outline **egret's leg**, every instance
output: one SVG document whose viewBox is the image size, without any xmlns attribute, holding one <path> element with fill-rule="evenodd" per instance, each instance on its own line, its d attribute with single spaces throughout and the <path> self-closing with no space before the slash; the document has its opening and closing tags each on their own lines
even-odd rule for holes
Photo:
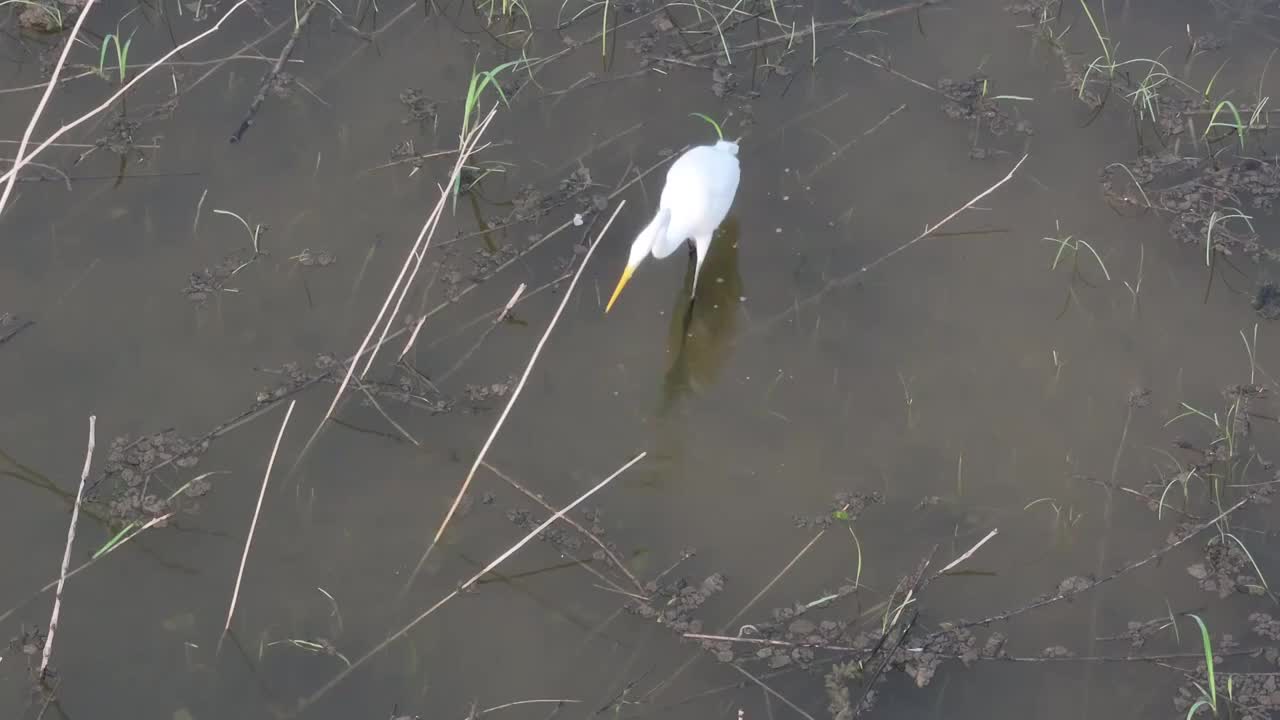
<svg viewBox="0 0 1280 720">
<path fill-rule="evenodd" d="M 693 281 L 691 288 L 691 297 L 696 297 L 696 292 L 702 263 L 705 259 L 705 253 L 698 250 L 697 246 L 693 243 L 690 243 L 694 250 L 694 257 L 695 267 Z"/>
</svg>

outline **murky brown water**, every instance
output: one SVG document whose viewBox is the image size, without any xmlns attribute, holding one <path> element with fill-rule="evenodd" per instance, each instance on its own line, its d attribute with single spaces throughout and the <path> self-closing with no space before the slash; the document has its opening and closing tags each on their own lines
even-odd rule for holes
<svg viewBox="0 0 1280 720">
<path fill-rule="evenodd" d="M 36 322 L 0 345 L 0 528 L 2 637 L 47 624 L 53 595 L 29 596 L 58 574 L 91 413 L 99 418 L 92 478 L 102 478 L 113 439 L 167 430 L 195 439 L 244 412 L 286 377 L 262 372 L 292 362 L 311 374 L 317 353 L 350 357 L 377 313 L 448 173 L 451 156 L 369 172 L 407 139 L 418 153 L 454 148 L 469 71 L 520 57 L 493 37 L 538 58 L 584 43 L 543 68 L 496 116 L 477 161 L 494 170 L 444 218 L 404 311 L 416 317 L 472 284 L 475 252 L 528 245 L 581 210 L 576 197 L 543 216 L 477 237 L 478 219 L 503 218 L 529 200 L 524 185 L 550 196 L 581 163 L 594 183 L 581 197 L 609 193 L 681 146 L 714 138 L 692 111 L 723 119 L 727 136 L 742 136 L 742 184 L 683 337 L 689 282 L 684 254 L 645 264 L 609 316 L 602 305 L 661 188 L 661 168 L 620 194 L 628 203 L 591 262 L 487 460 L 560 508 L 642 450 L 648 457 L 572 515 L 599 528 L 641 582 L 724 575 L 727 584 L 693 612 L 704 633 L 734 635 L 858 580 L 866 587 L 804 616 L 879 632 L 886 598 L 933 550 L 932 573 L 998 529 L 970 560 L 920 591 L 909 649 L 947 621 L 992 616 L 1056 591 L 1064 577 L 1105 575 L 1162 547 L 1178 519 L 1107 483 L 1156 493 L 1196 453 L 1171 447 L 1179 437 L 1203 447 L 1217 436 L 1204 419 L 1174 419 L 1187 403 L 1226 418 L 1228 383 L 1276 385 L 1268 371 L 1280 343 L 1249 302 L 1274 270 L 1239 253 L 1206 269 L 1204 250 L 1169 238 L 1167 215 L 1106 202 L 1098 173 L 1141 152 L 1127 89 L 1117 89 L 1096 114 L 1067 87 L 1061 59 L 1036 37 L 1036 18 L 990 3 L 952 2 L 859 26 L 734 55 L 734 68 L 668 66 L 640 77 L 590 84 L 641 68 L 635 45 L 673 19 L 692 32 L 661 35 L 654 50 L 716 51 L 719 39 L 687 4 L 642 17 L 609 37 L 609 68 L 601 65 L 598 9 L 556 33 L 557 3 L 527 2 L 534 18 L 490 25 L 470 5 L 425 17 L 420 4 L 355 8 L 339 3 L 348 21 L 378 34 L 371 48 L 316 11 L 286 68 L 307 88 L 268 98 L 240 145 L 228 145 L 264 73 L 294 27 L 289 4 L 239 10 L 217 34 L 183 54 L 187 61 L 251 58 L 159 69 L 127 101 L 136 148 L 119 183 L 120 157 L 108 149 L 54 148 L 38 158 L 83 181 L 20 183 L 0 223 L 0 311 Z M 655 622 L 549 542 L 534 542 L 320 695 L 315 692 L 525 535 L 509 513 L 549 514 L 486 469 L 407 596 L 401 592 L 509 396 L 485 394 L 519 376 L 568 284 L 534 294 L 490 333 L 491 318 L 521 282 L 537 289 L 572 269 L 608 214 L 551 238 L 428 319 L 408 360 L 439 384 L 437 395 L 392 362 L 404 340 L 387 346 L 368 378 L 410 387 L 419 399 L 379 397 L 400 431 L 357 393 L 302 455 L 337 387 L 318 382 L 299 393 L 263 507 L 230 636 L 218 643 L 260 483 L 286 403 L 215 439 L 195 467 L 163 467 L 140 494 L 164 497 L 200 473 L 219 471 L 168 527 L 153 528 L 67 582 L 54 649 L 56 700 L 35 696 L 21 639 L 0 654 L 4 717 L 274 718 L 313 696 L 302 715 L 315 718 L 452 717 L 524 700 L 494 717 L 798 717 L 828 717 L 829 652 L 806 669 L 764 657 L 740 666 L 774 693 Z M 872 712 L 878 717 L 1171 717 L 1183 674 L 1151 663 L 947 661 L 923 690 L 891 668 Z M 1098 639 L 1171 612 L 1193 611 L 1247 649 L 1267 646 L 1245 619 L 1273 604 L 1266 597 L 1205 593 L 1188 573 L 1212 531 L 1147 566 L 1072 598 L 974 632 L 980 649 L 993 629 L 1008 634 L 1007 654 L 1029 658 L 1054 645 L 1087 656 L 1194 653 L 1200 650 L 1189 618 L 1140 647 Z M 1265 73 L 1280 27 L 1275 2 L 1109 3 L 1106 20 L 1119 60 L 1161 56 L 1173 73 L 1202 89 L 1225 60 L 1213 94 L 1245 105 L 1276 91 L 1280 72 Z M 136 33 L 129 62 L 144 64 L 209 25 L 184 9 L 110 3 L 95 8 L 85 28 Z M 933 86 L 981 73 L 1008 128 L 948 116 Z M 1276 413 L 1261 402 L 1230 476 L 1237 484 L 1269 482 Z M 265 227 L 260 256 L 196 302 L 183 295 L 191 275 L 251 249 L 247 229 L 219 209 Z M 41 83 L 38 58 L 51 40 L 16 35 L 6 19 L 4 89 Z M 111 86 L 90 75 L 56 92 L 36 139 L 100 101 Z M 818 532 L 793 518 L 827 514 L 840 491 L 882 494 L 849 530 L 839 520 L 770 586 Z M 1243 509 L 1233 526 L 1267 578 L 1277 568 L 1266 505 Z M 122 527 L 108 520 L 109 478 L 80 522 L 72 564 L 82 562 Z M 1100 49 L 1076 0 L 1048 25 L 1082 68 Z M 11 158 L 40 90 L 0 94 L 0 157 Z M 925 240 L 858 274 L 1004 177 L 1025 152 L 1030 156 L 1010 182 Z M 798 28 L 854 16 L 842 2 L 777 5 L 780 21 Z M 763 14 L 726 32 L 731 47 L 779 34 L 767 3 L 741 3 L 737 11 Z M 1239 154 L 1234 136 L 1210 147 L 1187 131 L 1167 141 L 1184 157 Z M 413 122 L 398 96 L 409 87 L 438 102 L 438 121 Z M 1189 30 L 1226 41 L 1185 67 Z M 111 118 L 103 115 L 63 141 L 93 144 Z M 1218 513 L 1194 480 L 1188 508 L 1203 520 Z M 146 119 L 156 107 L 209 72 L 164 119 Z M 1244 155 L 1266 159 L 1274 139 L 1252 130 Z M 1265 247 L 1275 226 L 1267 211 L 1248 208 Z M 1270 666 L 1230 657 L 1217 672 L 1261 672 Z M 302 251 L 333 253 L 336 264 L 300 266 Z M 640 1 L 609 18 L 624 23 L 653 9 Z M 598 559 L 590 566 L 631 591 L 627 578 Z M 577 558 L 598 550 L 564 527 Z M 891 59 L 892 75 L 846 53 Z M 1150 407 L 1129 402 L 1136 388 L 1150 388 Z M 71 61 L 96 65 L 97 50 L 85 47 Z M 1063 252 L 1048 236 L 1088 242 Z M 1147 122 L 1143 147 L 1161 149 Z M 1149 65 L 1125 66 L 1139 82 Z"/>
</svg>

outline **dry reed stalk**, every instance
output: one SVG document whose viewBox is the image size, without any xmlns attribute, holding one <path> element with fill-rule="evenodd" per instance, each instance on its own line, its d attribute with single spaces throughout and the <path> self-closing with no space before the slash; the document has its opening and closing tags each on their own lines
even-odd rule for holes
<svg viewBox="0 0 1280 720">
<path fill-rule="evenodd" d="M 68 532 L 50 620 L 44 645 L 38 677 L 43 681 L 52 652 L 54 636 L 58 625 L 63 590 L 67 577 L 78 518 L 82 502 L 84 489 L 88 476 L 95 445 L 96 427 L 96 416 L 89 416 L 89 436 L 85 459 Z"/>
<path fill-rule="evenodd" d="M 56 65 L 20 141 L 11 175 L 8 179 L 0 196 L 0 214 L 2 214 L 16 182 L 17 172 L 27 161 L 24 154 L 40 118 L 59 79 L 71 49 L 75 44 L 81 28 L 96 0 L 86 0 L 70 33 L 64 41 L 63 47 Z M 31 154 L 36 155 L 39 148 Z M 41 674 L 44 669 L 42 662 Z"/>
<path fill-rule="evenodd" d="M 462 169 L 467 159 L 475 152 L 479 139 L 495 115 L 498 107 L 496 102 L 482 122 L 465 136 L 459 135 L 459 155 L 447 187 L 442 187 L 440 199 L 418 237 L 414 251 L 408 258 L 397 279 L 399 286 L 399 297 L 396 301 L 394 309 L 387 315 L 383 331 L 378 343 L 370 354 L 361 373 L 362 378 L 367 374 L 375 359 L 378 351 L 399 314 L 400 309 L 421 266 L 435 229 L 444 210 L 446 197 L 452 194 L 458 186 Z M 416 255 L 416 261 L 408 278 L 400 284 L 410 260 Z M 388 296 L 388 303 L 398 287 L 394 285 Z M 375 322 L 375 326 L 382 319 L 381 315 Z M 385 303 L 382 309 L 385 313 L 386 307 Z M 426 232 L 429 225 L 431 232 Z"/>
<path fill-rule="evenodd" d="M 624 199 L 616 208 L 603 228 L 584 256 L 580 265 L 564 295 L 560 304 L 532 353 L 530 359 L 525 368 L 504 409 L 472 464 L 466 477 L 447 513 L 404 587 L 406 592 L 411 586 L 420 570 L 452 519 L 476 473 L 519 397 L 539 356 L 569 301 L 578 282 L 592 256 L 626 202 Z"/>
<path fill-rule="evenodd" d="M 28 155 L 23 157 L 21 148 L 12 168 L 0 177 L 0 182 L 6 182 L 5 198 L 9 193 L 19 171 L 38 154 L 53 144 L 56 140 L 93 117 L 109 108 L 152 71 L 166 63 L 170 58 L 220 29 L 223 23 L 238 9 L 249 1 L 239 0 L 216 23 L 203 32 L 176 46 L 153 63 L 144 68 L 127 83 L 123 85 L 105 101 L 69 123 L 65 124 L 47 138 Z M 0 213 L 4 203 L 0 200 Z"/>
<path fill-rule="evenodd" d="M 362 656 L 350 664 L 314 693 L 300 701 L 291 716 L 299 714 L 339 683 L 355 670 L 396 640 L 404 636 L 414 627 L 456 596 L 466 591 L 485 575 L 490 572 L 555 522 L 561 519 L 570 511 L 610 483 L 645 457 L 647 453 L 641 452 L 596 485 L 532 530 L 520 540 L 474 575 L 403 627 L 390 635 Z"/>
<path fill-rule="evenodd" d="M 292 400 L 287 409 L 272 450 L 264 476 L 259 495 L 248 533 L 237 575 L 224 628 L 223 635 L 229 630 L 238 598 L 244 571 L 264 499 L 269 478 L 285 431 L 292 413 L 296 405 L 296 400 Z"/>
<path fill-rule="evenodd" d="M 329 420 L 350 383 L 360 357 L 368 351 L 368 360 L 360 377 L 367 372 L 379 349 L 389 340 L 388 331 L 400 308 L 400 301 L 396 301 L 395 310 L 387 313 L 398 290 L 402 301 L 418 271 L 452 189 L 458 180 L 463 166 L 475 150 L 481 136 L 496 114 L 497 104 L 460 143 L 458 157 L 446 186 L 442 187 L 439 200 L 421 229 L 379 311 L 348 367 L 330 405 L 319 423 L 299 453 L 299 461 L 307 452 Z M 385 317 L 387 322 L 381 337 L 371 349 L 369 347 L 374 335 Z M 412 264 L 413 272 L 409 272 Z"/>
</svg>

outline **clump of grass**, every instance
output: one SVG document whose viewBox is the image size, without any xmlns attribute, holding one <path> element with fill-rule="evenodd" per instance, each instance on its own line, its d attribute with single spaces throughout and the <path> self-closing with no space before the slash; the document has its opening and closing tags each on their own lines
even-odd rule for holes
<svg viewBox="0 0 1280 720">
<path fill-rule="evenodd" d="M 122 84 L 126 81 L 128 52 L 133 38 L 133 33 L 121 44 L 118 33 L 109 33 L 104 37 L 100 49 L 100 57 L 96 72 L 106 80 L 106 73 L 105 63 L 109 46 L 114 46 L 117 66 L 118 81 Z"/>
<path fill-rule="evenodd" d="M 1073 266 L 1078 270 L 1078 260 L 1082 246 L 1089 251 L 1101 268 L 1106 279 L 1111 280 L 1108 269 L 1099 254 L 1093 246 L 1085 240 L 1075 238 L 1072 234 L 1065 237 L 1045 237 L 1041 239 L 1059 244 L 1058 250 L 1051 264 L 1051 270 L 1056 270 L 1066 251 L 1070 249 L 1072 254 Z M 1055 220 L 1055 228 L 1060 234 L 1060 224 Z"/>
<path fill-rule="evenodd" d="M 1222 100 L 1216 105 L 1202 136 L 1207 139 L 1210 132 L 1214 127 L 1230 128 L 1235 131 L 1243 151 L 1245 147 L 1245 138 L 1248 127 L 1243 121 L 1236 105 L 1231 100 Z M 1219 122 L 1218 118 L 1224 109 L 1229 110 L 1235 122 Z"/>
<path fill-rule="evenodd" d="M 460 138 L 467 137 L 471 128 L 470 124 L 473 116 L 476 112 L 485 90 L 491 86 L 494 88 L 503 104 L 509 106 L 508 99 L 496 77 L 503 71 L 523 65 L 527 66 L 534 61 L 523 57 L 522 59 L 502 63 L 489 70 L 477 70 L 474 62 L 465 99 L 462 123 L 460 133 Z M 456 209 L 457 196 L 461 190 L 461 178 L 459 177 L 453 187 L 453 202 Z"/>
</svg>

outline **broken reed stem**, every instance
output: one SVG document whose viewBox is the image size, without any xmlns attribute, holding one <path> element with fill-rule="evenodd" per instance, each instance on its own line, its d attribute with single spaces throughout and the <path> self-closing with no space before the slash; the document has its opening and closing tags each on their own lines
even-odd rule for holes
<svg viewBox="0 0 1280 720">
<path fill-rule="evenodd" d="M 36 156 L 68 132 L 109 108 L 152 71 L 166 63 L 170 58 L 220 29 L 223 23 L 249 0 L 239 0 L 218 21 L 205 31 L 176 46 L 149 65 L 141 70 L 128 82 L 99 105 L 69 123 L 65 124 L 47 138 L 29 154 L 23 157 L 21 148 L 12 168 L 0 176 L 0 182 L 7 182 L 4 197 L 7 197 L 19 171 Z M 0 212 L 3 212 L 4 202 L 0 199 Z"/>
<path fill-rule="evenodd" d="M 347 368 L 342 381 L 323 417 L 301 450 L 294 464 L 295 468 L 317 438 L 332 415 L 351 381 L 360 357 L 368 351 L 368 360 L 360 377 L 367 372 L 382 345 L 389 339 L 388 331 L 397 314 L 402 300 L 417 273 L 437 226 L 447 200 L 456 184 L 464 165 L 474 150 L 482 134 L 496 114 L 497 104 L 459 144 L 458 156 L 447 184 L 441 187 L 439 200 L 421 229 L 379 311 Z M 385 317 L 388 321 L 377 343 L 370 349 L 370 343 Z M 395 310 L 388 313 L 397 291 L 401 291 Z M 409 273 L 411 265 L 415 268 Z"/>
<path fill-rule="evenodd" d="M 2 214 L 16 182 L 18 169 L 30 161 L 24 154 L 36 127 L 52 93 L 57 84 L 71 49 L 75 44 L 81 28 L 96 0 L 86 0 L 70 33 L 63 43 L 63 47 L 53 71 L 20 141 L 12 170 L 8 177 L 3 191 L 0 195 L 0 216 Z M 39 152 L 40 147 L 32 152 L 32 157 Z M 41 673 L 44 669 L 42 662 Z"/>
<path fill-rule="evenodd" d="M 479 467 L 504 424 L 521 393 L 539 356 L 573 294 L 575 288 L 591 258 L 626 202 L 624 199 L 618 205 L 595 240 L 585 254 L 579 267 L 565 292 L 561 302 L 532 353 L 529 361 L 526 366 L 503 411 L 476 457 L 464 481 L 439 527 L 404 586 L 404 592 L 409 589 L 457 510 Z"/>
<path fill-rule="evenodd" d="M 38 677 L 43 682 L 52 651 L 54 636 L 57 629 L 63 590 L 67 578 L 73 544 L 85 486 L 88 476 L 95 446 L 96 426 L 96 416 L 90 414 L 88 443 L 82 473 L 70 522 L 50 620 L 44 645 Z"/>
<path fill-rule="evenodd" d="M 285 431 L 292 413 L 296 405 L 296 400 L 292 400 L 287 409 L 272 450 L 264 476 L 256 506 L 251 522 L 236 579 L 224 628 L 223 637 L 229 629 L 236 606 L 246 564 L 262 506 L 269 478 Z"/>
<path fill-rule="evenodd" d="M 369 651 L 346 667 L 309 697 L 300 700 L 291 717 L 299 714 L 338 684 L 355 670 L 398 639 L 404 636 L 413 628 L 449 601 L 469 588 L 550 526 L 644 458 L 648 453 L 642 451 L 603 480 L 525 535 L 524 537 L 470 578 L 400 629 L 390 635 Z"/>
<path fill-rule="evenodd" d="M 296 44 L 303 30 L 307 25 L 314 9 L 320 4 L 318 0 L 312 0 L 303 14 L 295 25 L 295 29 L 279 55 L 268 72 L 264 75 L 257 93 L 252 100 L 246 113 L 237 129 L 230 139 L 230 143 L 235 144 L 240 142 L 245 132 L 254 124 L 254 120 L 264 101 L 272 84 L 291 55 Z"/>
</svg>

